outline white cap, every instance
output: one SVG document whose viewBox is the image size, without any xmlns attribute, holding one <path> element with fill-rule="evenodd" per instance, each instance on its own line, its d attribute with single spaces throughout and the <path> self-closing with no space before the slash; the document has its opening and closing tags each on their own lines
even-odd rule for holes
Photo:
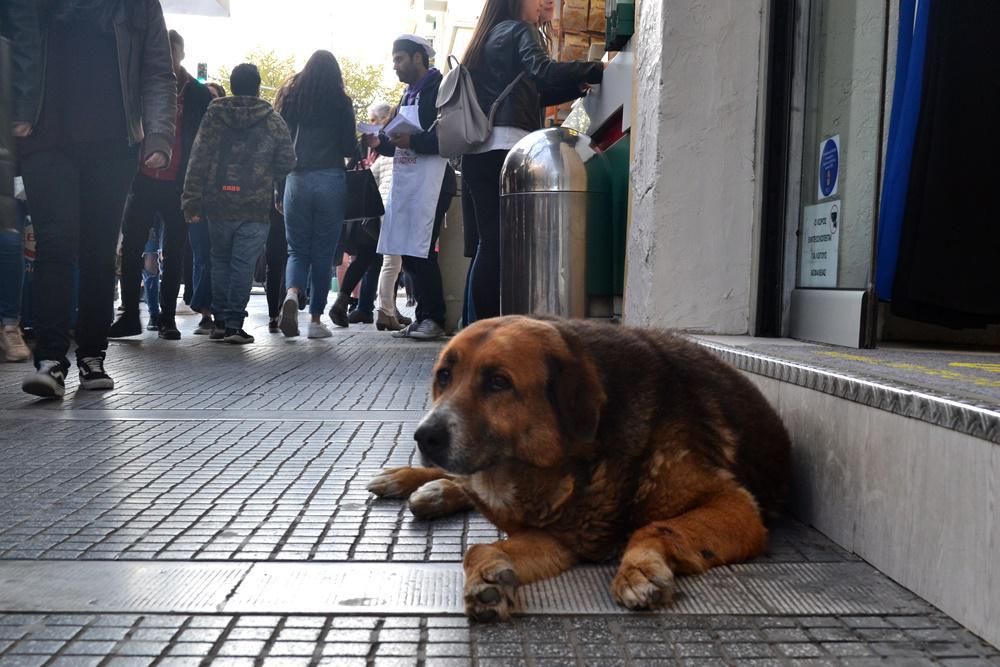
<svg viewBox="0 0 1000 667">
<path fill-rule="evenodd" d="M 409 41 L 414 43 L 423 48 L 427 55 L 428 59 L 433 59 L 435 55 L 435 51 L 430 41 L 417 35 L 411 34 L 405 34 L 398 37 L 393 41 Z"/>
</svg>

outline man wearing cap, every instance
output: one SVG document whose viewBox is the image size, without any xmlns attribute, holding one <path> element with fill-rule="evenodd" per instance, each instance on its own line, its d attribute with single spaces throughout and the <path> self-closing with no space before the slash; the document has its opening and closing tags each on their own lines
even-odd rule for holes
<svg viewBox="0 0 1000 667">
<path fill-rule="evenodd" d="M 393 179 L 379 238 L 378 254 L 403 255 L 403 269 L 412 279 L 417 306 L 413 323 L 400 331 L 394 332 L 393 336 L 421 340 L 434 340 L 444 335 L 445 309 L 442 281 L 435 248 L 444 215 L 457 191 L 455 174 L 447 160 L 439 155 L 437 134 L 433 126 L 437 116 L 436 101 L 442 74 L 435 68 L 428 68 L 435 51 L 427 39 L 414 35 L 403 35 L 393 42 L 393 64 L 398 77 L 406 86 L 399 108 L 416 107 L 422 132 L 408 133 L 384 132 L 376 136 L 365 136 L 366 144 L 382 155 L 393 157 Z"/>
</svg>

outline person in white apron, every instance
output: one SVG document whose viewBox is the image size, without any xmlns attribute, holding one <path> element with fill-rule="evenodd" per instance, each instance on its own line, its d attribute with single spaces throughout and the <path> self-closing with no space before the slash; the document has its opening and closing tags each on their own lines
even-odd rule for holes
<svg viewBox="0 0 1000 667">
<path fill-rule="evenodd" d="M 437 135 L 433 125 L 437 115 L 436 102 L 442 75 L 436 68 L 428 68 L 435 51 L 427 40 L 415 35 L 403 35 L 392 44 L 394 68 L 400 80 L 408 85 L 400 102 L 400 108 L 416 107 L 417 115 L 403 114 L 411 118 L 419 118 L 420 131 L 394 132 L 390 121 L 388 135 L 384 131 L 377 136 L 366 136 L 366 144 L 382 155 L 393 157 L 393 179 L 379 238 L 377 252 L 384 255 L 402 255 L 403 269 L 413 281 L 416 309 L 413 324 L 392 334 L 397 337 L 431 340 L 444 336 L 445 307 L 441 275 L 437 260 L 436 244 L 445 213 L 457 191 L 455 174 L 447 160 L 439 155 Z"/>
</svg>

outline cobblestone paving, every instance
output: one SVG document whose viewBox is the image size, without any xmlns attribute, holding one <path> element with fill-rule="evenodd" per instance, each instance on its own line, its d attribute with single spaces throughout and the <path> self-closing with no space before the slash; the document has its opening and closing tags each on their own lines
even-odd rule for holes
<svg viewBox="0 0 1000 667">
<path fill-rule="evenodd" d="M 654 616 L 519 619 L 505 625 L 476 625 L 457 617 L 336 617 L 332 616 L 32 615 L 0 615 L 0 664 L 7 666 L 196 665 L 306 665 L 459 667 L 472 664 L 483 667 L 591 665 L 598 666 L 694 665 L 813 666 L 831 665 L 1000 665 L 998 653 L 949 619 L 938 615 L 890 617 Z"/>
<path fill-rule="evenodd" d="M 469 544 L 501 538 L 499 531 L 476 513 L 428 523 L 412 519 L 401 501 L 374 502 L 363 486 L 378 468 L 412 462 L 412 427 L 428 404 L 427 379 L 439 345 L 395 340 L 369 326 L 354 326 L 326 341 L 288 340 L 267 334 L 261 297 L 254 297 L 250 324 L 258 343 L 241 349 L 189 335 L 197 318 L 180 318 L 184 338 L 177 344 L 157 340 L 153 334 L 112 344 L 108 365 L 119 386 L 114 392 L 74 394 L 75 376 L 63 403 L 37 403 L 19 392 L 24 365 L 0 364 L 0 667 L 28 665 L 490 665 L 1000 665 L 996 650 L 929 605 L 915 614 L 855 616 L 684 615 L 675 613 L 600 615 L 527 615 L 500 626 L 471 625 L 464 617 L 441 615 L 208 615 L 124 614 L 96 608 L 92 614 L 22 613 L 3 604 L 3 565 L 11 560 L 223 561 L 458 562 Z M 769 554 L 757 562 L 798 563 L 859 563 L 857 558 L 801 524 L 785 520 L 773 531 Z"/>
</svg>

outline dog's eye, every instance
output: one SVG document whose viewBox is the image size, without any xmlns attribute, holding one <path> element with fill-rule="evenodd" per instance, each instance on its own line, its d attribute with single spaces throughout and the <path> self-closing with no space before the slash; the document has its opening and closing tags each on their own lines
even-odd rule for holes
<svg viewBox="0 0 1000 667">
<path fill-rule="evenodd" d="M 437 382 L 440 387 L 444 387 L 448 385 L 451 379 L 451 371 L 445 368 L 441 368 L 437 373 Z"/>
<path fill-rule="evenodd" d="M 497 392 L 505 391 L 510 389 L 512 385 L 509 379 L 501 375 L 493 375 L 488 378 L 487 387 L 490 391 Z"/>
</svg>

